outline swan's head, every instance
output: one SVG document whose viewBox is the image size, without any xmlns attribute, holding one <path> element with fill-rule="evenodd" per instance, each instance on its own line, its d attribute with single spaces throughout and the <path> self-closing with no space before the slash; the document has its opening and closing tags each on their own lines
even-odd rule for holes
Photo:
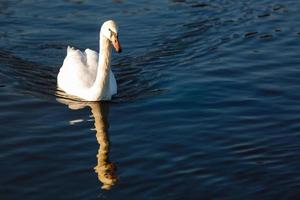
<svg viewBox="0 0 300 200">
<path fill-rule="evenodd" d="M 105 22 L 104 22 L 101 28 L 100 35 L 104 36 L 105 37 L 109 40 L 110 40 L 116 51 L 116 52 L 120 53 L 122 51 L 121 46 L 118 39 L 118 29 L 116 24 L 113 20 L 109 20 Z"/>
</svg>

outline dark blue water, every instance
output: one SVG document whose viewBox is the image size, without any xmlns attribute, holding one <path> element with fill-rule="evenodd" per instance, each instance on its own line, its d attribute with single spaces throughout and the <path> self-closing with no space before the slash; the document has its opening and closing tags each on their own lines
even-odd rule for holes
<svg viewBox="0 0 300 200">
<path fill-rule="evenodd" d="M 297 199 L 300 194 L 300 76 L 300 2 L 296 0 L 252 0 L 248 1 L 218 0 L 195 1 L 181 0 L 126 1 L 122 0 L 105 1 L 89 0 L 42 1 L 38 0 L 9 0 L 0 2 L 0 188 L 0 199 L 119 199 Z M 113 18 L 119 25 L 120 39 L 124 52 L 112 56 L 112 67 L 118 82 L 118 95 L 110 102 L 82 103 L 60 97 L 56 88 L 56 76 L 66 54 L 66 45 L 72 45 L 81 49 L 89 48 L 98 50 L 98 31 L 103 21 Z"/>
</svg>

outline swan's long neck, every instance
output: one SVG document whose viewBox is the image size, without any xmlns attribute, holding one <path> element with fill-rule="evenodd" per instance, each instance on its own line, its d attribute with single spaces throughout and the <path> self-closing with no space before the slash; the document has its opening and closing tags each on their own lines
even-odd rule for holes
<svg viewBox="0 0 300 200">
<path fill-rule="evenodd" d="M 108 91 L 109 75 L 110 70 L 111 52 L 111 45 L 109 40 L 101 34 L 100 33 L 99 48 L 99 57 L 98 62 L 97 73 L 95 81 L 92 87 L 92 92 L 93 90 L 94 95 L 99 96 L 101 99 L 106 98 L 106 95 Z"/>
</svg>

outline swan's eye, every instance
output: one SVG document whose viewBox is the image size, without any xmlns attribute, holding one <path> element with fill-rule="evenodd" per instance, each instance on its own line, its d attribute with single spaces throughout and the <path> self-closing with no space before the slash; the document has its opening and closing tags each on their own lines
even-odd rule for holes
<svg viewBox="0 0 300 200">
<path fill-rule="evenodd" d="M 113 33 L 111 30 L 112 29 L 109 29 L 110 33 L 110 39 L 112 37 Z"/>
<path fill-rule="evenodd" d="M 113 35 L 114 36 L 117 38 L 117 33 L 116 33 L 110 29 L 109 28 L 110 33 L 110 37 L 111 39 Z"/>
</svg>

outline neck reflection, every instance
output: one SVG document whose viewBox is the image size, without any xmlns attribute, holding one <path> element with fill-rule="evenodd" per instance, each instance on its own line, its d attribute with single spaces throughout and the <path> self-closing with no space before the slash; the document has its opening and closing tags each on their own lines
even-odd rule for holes
<svg viewBox="0 0 300 200">
<path fill-rule="evenodd" d="M 81 109 L 87 106 L 91 107 L 91 111 L 94 118 L 94 124 L 96 131 L 96 136 L 99 146 L 97 154 L 97 164 L 94 169 L 98 176 L 99 181 L 102 183 L 102 189 L 109 190 L 117 182 L 116 171 L 116 166 L 109 161 L 109 156 L 110 144 L 107 132 L 109 127 L 108 120 L 109 104 L 105 102 L 78 102 L 70 100 L 64 99 L 56 99 L 60 102 L 66 104 L 69 108 L 74 110 Z"/>
<path fill-rule="evenodd" d="M 97 157 L 97 164 L 94 168 L 96 173 L 98 174 L 98 178 L 103 184 L 102 189 L 109 189 L 116 183 L 117 179 L 116 174 L 115 176 L 116 167 L 114 164 L 109 161 L 109 154 L 110 146 L 109 139 L 107 133 L 109 126 L 107 118 L 108 116 L 108 103 L 101 103 L 97 102 L 90 105 L 95 121 L 96 135 L 97 140 L 100 146 L 99 147 Z"/>
</svg>

